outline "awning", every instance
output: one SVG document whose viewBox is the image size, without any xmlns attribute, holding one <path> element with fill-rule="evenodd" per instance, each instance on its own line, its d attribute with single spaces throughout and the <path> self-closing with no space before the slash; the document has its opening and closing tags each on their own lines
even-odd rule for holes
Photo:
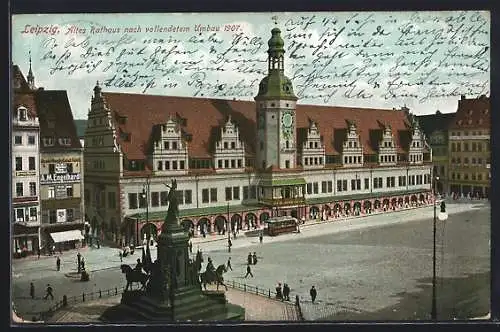
<svg viewBox="0 0 500 332">
<path fill-rule="evenodd" d="M 80 230 L 69 230 L 71 231 L 67 231 L 51 233 L 50 234 L 55 243 L 58 243 L 68 241 L 80 240 L 84 239 L 83 235 L 82 235 Z"/>
</svg>

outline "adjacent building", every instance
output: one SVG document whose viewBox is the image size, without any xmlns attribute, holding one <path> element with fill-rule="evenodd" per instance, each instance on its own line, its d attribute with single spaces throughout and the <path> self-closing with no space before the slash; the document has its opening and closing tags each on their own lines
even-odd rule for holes
<svg viewBox="0 0 500 332">
<path fill-rule="evenodd" d="M 140 242 L 146 234 L 156 235 L 167 210 L 167 196 L 171 179 L 177 179 L 176 192 L 180 206 L 180 217 L 184 226 L 195 231 L 195 235 L 204 230 L 210 232 L 225 229 L 257 228 L 271 216 L 290 215 L 302 219 L 320 218 L 329 219 L 345 215 L 394 210 L 431 202 L 431 182 L 432 154 L 417 120 L 407 109 L 396 110 L 300 105 L 293 91 L 293 82 L 284 75 L 284 43 L 276 27 L 268 44 L 268 75 L 262 79 L 254 102 L 246 101 L 179 97 L 103 92 L 98 83 L 94 88 L 85 136 L 84 161 L 86 214 L 94 233 L 124 244 Z"/>
<path fill-rule="evenodd" d="M 83 237 L 84 217 L 83 187 L 82 150 L 73 119 L 72 112 L 66 91 L 51 91 L 35 87 L 31 65 L 26 82 L 18 66 L 13 67 L 14 100 L 13 137 L 13 206 L 16 223 L 22 220 L 29 225 L 37 225 L 36 236 L 34 228 L 20 233 L 18 225 L 14 231 L 14 239 L 22 239 L 27 248 L 41 248 L 43 253 L 52 249 L 61 250 L 80 247 Z"/>
<path fill-rule="evenodd" d="M 449 164 L 448 154 L 449 156 L 448 128 L 455 117 L 455 113 L 441 113 L 440 111 L 436 111 L 436 113 L 427 115 L 417 116 L 418 120 L 425 135 L 428 139 L 432 152 L 433 171 L 432 172 L 433 176 L 436 180 L 435 185 L 435 189 L 440 193 L 449 193 L 449 176 L 448 172 Z"/>
<path fill-rule="evenodd" d="M 458 108 L 455 116 L 448 128 L 449 140 L 449 191 L 461 196 L 488 197 L 490 192 L 491 164 L 490 131 L 491 126 L 490 117 L 490 98 L 484 95 L 477 98 L 471 98 L 469 99 L 464 96 L 458 101 Z"/>
<path fill-rule="evenodd" d="M 12 248 L 14 257 L 19 257 L 34 253 L 38 251 L 40 240 L 40 219 L 39 160 L 39 141 L 40 127 L 37 115 L 35 101 L 32 91 L 34 84 L 34 79 L 31 66 L 26 80 L 18 66 L 13 66 L 13 90 L 14 90 L 11 116 L 12 124 L 12 199 L 12 229 Z"/>
</svg>

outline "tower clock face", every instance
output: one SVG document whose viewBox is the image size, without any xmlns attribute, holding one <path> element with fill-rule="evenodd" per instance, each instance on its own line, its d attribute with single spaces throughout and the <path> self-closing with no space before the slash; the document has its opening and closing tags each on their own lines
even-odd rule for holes
<svg viewBox="0 0 500 332">
<path fill-rule="evenodd" d="M 282 126 L 282 132 L 284 137 L 288 139 L 292 137 L 293 135 L 293 125 L 294 119 L 292 114 L 287 112 L 282 115 L 282 120 L 281 118 Z"/>
<path fill-rule="evenodd" d="M 293 123 L 293 118 L 291 114 L 289 113 L 287 113 L 283 115 L 282 120 L 283 126 L 286 128 L 291 128 Z"/>
</svg>

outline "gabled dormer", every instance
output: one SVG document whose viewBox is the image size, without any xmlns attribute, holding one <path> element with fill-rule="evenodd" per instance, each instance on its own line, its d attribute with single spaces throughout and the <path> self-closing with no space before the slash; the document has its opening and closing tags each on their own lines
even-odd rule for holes
<svg viewBox="0 0 500 332">
<path fill-rule="evenodd" d="M 300 156 L 303 167 L 308 169 L 313 168 L 324 168 L 325 162 L 325 147 L 321 137 L 319 129 L 317 123 L 309 119 L 309 127 L 307 131 L 306 137 L 302 145 L 301 155 Z"/>
<path fill-rule="evenodd" d="M 239 129 L 229 116 L 225 124 L 220 128 L 220 138 L 216 143 L 213 158 L 214 156 L 214 165 L 217 172 L 236 171 L 243 171 L 245 166 L 245 151 L 244 146 L 239 137 Z"/>
<path fill-rule="evenodd" d="M 363 149 L 362 145 L 360 141 L 360 137 L 357 131 L 357 125 L 352 121 L 347 121 L 347 132 L 346 137 L 342 145 L 342 163 L 344 167 L 357 166 L 363 166 Z"/>
<path fill-rule="evenodd" d="M 408 154 L 408 160 L 410 164 L 423 164 L 423 155 L 425 143 L 423 133 L 420 128 L 419 123 L 414 116 L 412 123 L 412 134 Z"/>
<path fill-rule="evenodd" d="M 175 118 L 171 117 L 166 123 L 159 125 L 155 127 L 155 134 L 153 138 L 153 147 L 151 159 L 153 167 L 153 171 L 157 174 L 186 174 L 188 169 L 188 148 L 187 143 L 182 136 L 182 131 L 178 123 Z"/>
<path fill-rule="evenodd" d="M 378 160 L 379 164 L 383 166 L 390 165 L 395 165 L 397 162 L 397 151 L 394 138 L 391 127 L 388 125 L 384 125 L 383 127 L 381 140 L 378 145 Z"/>
<path fill-rule="evenodd" d="M 24 105 L 19 105 L 18 107 L 14 109 L 13 117 L 13 121 L 14 125 L 36 127 L 40 126 L 39 125 L 39 121 L 38 117 L 34 116 Z"/>
</svg>

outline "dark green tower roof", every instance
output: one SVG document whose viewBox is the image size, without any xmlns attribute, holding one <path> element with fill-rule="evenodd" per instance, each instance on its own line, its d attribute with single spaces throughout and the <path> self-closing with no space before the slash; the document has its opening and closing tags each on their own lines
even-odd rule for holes
<svg viewBox="0 0 500 332">
<path fill-rule="evenodd" d="M 268 75 L 262 79 L 259 85 L 258 95 L 254 98 L 257 100 L 270 99 L 295 100 L 299 99 L 294 95 L 292 81 L 284 75 L 284 42 L 281 36 L 281 32 L 279 28 L 274 28 L 270 31 L 272 35 L 268 42 Z"/>
</svg>

